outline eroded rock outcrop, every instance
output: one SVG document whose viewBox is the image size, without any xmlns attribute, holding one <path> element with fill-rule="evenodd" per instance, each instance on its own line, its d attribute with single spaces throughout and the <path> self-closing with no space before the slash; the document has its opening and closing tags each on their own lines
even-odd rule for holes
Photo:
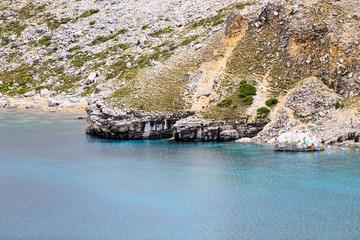
<svg viewBox="0 0 360 240">
<path fill-rule="evenodd" d="M 113 108 L 100 102 L 91 105 L 87 108 L 88 118 L 88 124 L 86 132 L 90 134 L 108 138 L 123 140 L 163 139 L 174 137 L 175 141 L 229 141 L 247 137 L 248 138 L 255 137 L 264 127 L 268 121 L 256 121 L 250 122 L 246 119 L 239 120 L 217 121 L 213 121 L 201 119 L 193 119 L 190 117 L 193 113 L 189 112 L 157 114 L 153 115 L 139 111 Z"/>
<path fill-rule="evenodd" d="M 169 113 L 152 115 L 152 114 L 142 112 L 129 109 L 125 110 L 111 107 L 99 102 L 90 105 L 87 109 L 88 117 L 87 121 L 88 123 L 86 131 L 89 134 L 95 135 L 108 138 L 124 140 L 162 139 L 172 138 L 173 134 L 172 127 L 178 120 L 189 116 L 193 113 L 188 112 L 180 113 Z"/>
<path fill-rule="evenodd" d="M 255 137 L 264 127 L 267 123 L 267 121 L 256 121 L 250 122 L 246 119 L 237 120 L 217 121 L 212 121 L 200 119 L 183 119 L 178 122 L 173 126 L 174 132 L 174 136 L 175 140 L 180 141 L 229 141 L 247 137 L 250 138 Z"/>
</svg>

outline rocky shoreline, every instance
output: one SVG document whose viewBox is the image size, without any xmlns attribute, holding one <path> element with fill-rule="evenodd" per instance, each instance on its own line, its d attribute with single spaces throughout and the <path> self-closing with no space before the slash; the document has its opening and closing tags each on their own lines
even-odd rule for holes
<svg viewBox="0 0 360 240">
<path fill-rule="evenodd" d="M 265 121 L 254 121 L 250 122 L 246 119 L 222 121 L 212 121 L 194 118 L 194 112 L 167 113 L 161 114 L 151 114 L 129 109 L 126 110 L 109 107 L 101 102 L 92 103 L 86 110 L 88 115 L 88 123 L 86 131 L 88 134 L 95 135 L 107 138 L 126 140 L 163 139 L 172 138 L 176 141 L 233 141 L 242 138 L 251 138 L 256 136 L 264 127 L 269 122 Z"/>
</svg>

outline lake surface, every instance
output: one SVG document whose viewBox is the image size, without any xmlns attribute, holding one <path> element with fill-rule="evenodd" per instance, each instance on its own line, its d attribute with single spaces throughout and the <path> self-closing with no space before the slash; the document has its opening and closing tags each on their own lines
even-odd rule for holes
<svg viewBox="0 0 360 240">
<path fill-rule="evenodd" d="M 252 144 L 226 143 L 177 143 L 170 141 L 113 141 L 88 136 L 84 133 L 86 120 L 74 120 L 74 116 L 57 114 L 6 112 L 0 112 L 0 240 L 12 239 L 131 239 L 360 239 L 360 154 L 335 151 L 327 151 L 320 153 L 293 153 L 273 152 L 272 147 Z"/>
</svg>

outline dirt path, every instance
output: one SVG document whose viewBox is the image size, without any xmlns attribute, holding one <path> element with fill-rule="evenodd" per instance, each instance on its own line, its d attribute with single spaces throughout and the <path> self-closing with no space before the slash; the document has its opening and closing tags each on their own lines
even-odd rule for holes
<svg viewBox="0 0 360 240">
<path fill-rule="evenodd" d="M 219 79 L 219 84 L 221 84 L 222 77 L 226 68 L 227 63 L 230 58 L 235 47 L 237 42 L 243 38 L 245 34 L 240 32 L 238 35 L 231 38 L 226 37 L 223 39 L 224 45 L 223 43 L 223 48 L 218 50 L 218 52 L 222 52 L 223 56 L 216 60 L 210 62 L 206 62 L 201 65 L 200 69 L 204 73 L 199 81 L 197 89 L 194 92 L 192 96 L 192 104 L 191 111 L 198 111 L 209 104 L 211 99 L 215 94 L 213 90 L 215 83 L 215 79 L 218 75 Z"/>
</svg>

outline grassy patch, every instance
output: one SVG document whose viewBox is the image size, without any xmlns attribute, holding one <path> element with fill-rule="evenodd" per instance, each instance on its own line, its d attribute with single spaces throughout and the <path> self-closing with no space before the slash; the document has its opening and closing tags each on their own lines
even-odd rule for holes
<svg viewBox="0 0 360 240">
<path fill-rule="evenodd" d="M 172 28 L 164 28 L 149 34 L 149 36 L 154 37 L 160 37 L 161 35 L 171 33 L 173 31 Z"/>
<path fill-rule="evenodd" d="M 46 7 L 46 5 L 45 4 L 35 5 L 31 2 L 30 3 L 26 5 L 20 9 L 16 11 L 18 13 L 17 18 L 22 20 L 29 19 L 37 15 L 38 13 L 43 12 L 45 11 Z"/>
<path fill-rule="evenodd" d="M 217 104 L 218 107 L 231 107 L 233 102 L 233 100 L 229 98 L 227 98 L 218 103 Z"/>
<path fill-rule="evenodd" d="M 74 47 L 68 50 L 68 52 L 72 53 L 75 52 L 76 52 L 82 49 L 82 47 L 77 45 L 77 46 Z"/>
<path fill-rule="evenodd" d="M 90 95 L 94 92 L 95 88 L 95 86 L 85 86 L 84 89 L 84 93 L 83 93 L 80 95 L 84 97 Z"/>
<path fill-rule="evenodd" d="M 72 65 L 73 65 L 79 68 L 83 66 L 85 63 L 85 62 L 89 61 L 93 59 L 93 56 L 91 56 L 85 53 L 79 53 L 74 55 L 72 61 Z"/>
<path fill-rule="evenodd" d="M 180 45 L 183 46 L 187 45 L 194 41 L 199 37 L 197 36 L 192 36 L 194 37 L 190 37 L 182 41 Z"/>
<path fill-rule="evenodd" d="M 90 44 L 92 46 L 97 45 L 97 44 L 106 42 L 116 38 L 117 35 L 124 34 L 129 31 L 126 29 L 121 29 L 116 33 L 111 35 L 105 36 L 100 36 L 94 39 Z"/>
<path fill-rule="evenodd" d="M 94 39 L 90 44 L 92 46 L 97 45 L 97 44 L 106 42 L 111 40 L 115 38 L 117 36 L 115 35 L 112 35 L 108 36 L 100 36 Z"/>
<path fill-rule="evenodd" d="M 236 3 L 232 6 L 235 6 L 233 7 L 239 10 L 241 10 L 248 6 L 250 6 L 254 4 L 254 2 L 249 2 L 247 3 Z"/>
<path fill-rule="evenodd" d="M 119 101 L 121 100 L 128 95 L 134 91 L 130 88 L 128 87 L 118 88 L 112 95 L 111 98 L 114 98 Z"/>
<path fill-rule="evenodd" d="M 52 30 L 53 30 L 57 29 L 60 25 L 69 23 L 69 22 L 73 20 L 70 17 L 64 18 L 60 20 L 56 20 L 56 17 L 52 15 L 48 14 L 44 17 L 44 23 Z"/>
<path fill-rule="evenodd" d="M 27 26 L 23 24 L 19 21 L 12 21 L 10 22 L 9 22 L 3 26 L 0 26 L 0 36 L 4 33 L 12 34 L 16 34 L 19 37 L 23 31 Z"/>
<path fill-rule="evenodd" d="M 129 31 L 126 29 L 119 29 L 117 33 L 119 35 L 121 35 L 126 33 Z"/>
<path fill-rule="evenodd" d="M 122 43 L 118 44 L 117 44 L 113 46 L 109 47 L 109 50 L 116 51 L 119 49 L 124 50 L 128 49 L 130 46 L 130 44 Z"/>
<path fill-rule="evenodd" d="M 39 39 L 39 44 L 44 45 L 47 47 L 49 47 L 51 44 L 52 37 L 50 36 L 45 36 L 47 37 L 43 37 L 40 41 Z"/>
<path fill-rule="evenodd" d="M 101 10 L 97 9 L 92 9 L 88 10 L 84 12 L 80 15 L 80 18 L 86 18 L 90 16 L 99 12 Z"/>
</svg>

